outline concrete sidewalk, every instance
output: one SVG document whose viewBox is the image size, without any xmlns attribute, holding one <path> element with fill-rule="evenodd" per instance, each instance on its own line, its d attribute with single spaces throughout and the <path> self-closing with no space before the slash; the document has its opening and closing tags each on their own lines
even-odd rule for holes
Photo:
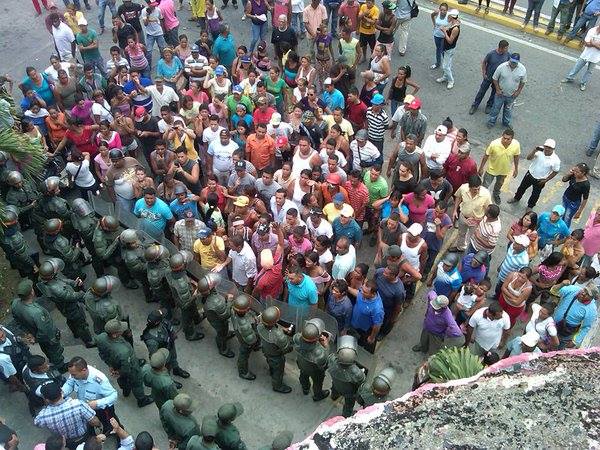
<svg viewBox="0 0 600 450">
<path fill-rule="evenodd" d="M 521 29 L 526 11 L 522 8 L 514 7 L 513 15 L 503 14 L 503 4 L 493 1 L 490 3 L 489 12 L 485 14 L 485 7 L 484 3 L 478 12 L 476 3 L 460 4 L 454 0 L 434 0 L 435 3 L 447 3 L 450 9 L 454 8 L 464 13 L 482 18 L 484 20 L 494 22 L 507 27 L 523 31 L 525 33 L 533 35 L 577 50 L 583 48 L 578 39 L 575 39 L 565 44 L 563 41 L 558 39 L 556 32 L 554 32 L 549 35 L 545 35 L 546 27 L 550 18 L 543 13 L 540 17 L 539 26 L 536 31 L 533 29 L 532 18 L 525 29 Z M 558 18 L 554 29 L 558 31 Z"/>
</svg>

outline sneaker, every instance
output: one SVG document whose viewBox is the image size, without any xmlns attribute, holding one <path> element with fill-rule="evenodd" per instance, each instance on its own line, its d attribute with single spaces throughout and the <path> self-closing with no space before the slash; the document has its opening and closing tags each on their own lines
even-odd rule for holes
<svg viewBox="0 0 600 450">
<path fill-rule="evenodd" d="M 517 203 L 520 201 L 518 200 L 517 199 L 513 197 L 514 198 L 509 199 L 507 202 L 508 204 L 512 204 Z"/>
<path fill-rule="evenodd" d="M 580 86 L 580 91 L 585 91 L 586 89 L 586 85 L 585 83 L 581 83 Z"/>
<path fill-rule="evenodd" d="M 415 352 L 421 352 L 423 351 L 421 347 L 419 346 L 421 345 L 416 345 L 412 347 L 412 351 Z"/>
<path fill-rule="evenodd" d="M 246 14 L 243 14 L 241 18 L 242 21 L 246 20 Z"/>
<path fill-rule="evenodd" d="M 486 6 L 485 11 L 484 9 L 484 14 L 488 14 L 489 12 L 489 7 Z"/>
<path fill-rule="evenodd" d="M 454 86 L 454 81 L 451 81 L 447 83 L 447 89 L 449 90 L 453 88 Z"/>
<path fill-rule="evenodd" d="M 572 83 L 573 81 L 573 79 L 565 78 L 560 81 L 562 83 Z"/>
<path fill-rule="evenodd" d="M 477 107 L 475 106 L 471 106 L 468 113 L 469 115 L 473 115 L 477 110 Z"/>
<path fill-rule="evenodd" d="M 439 77 L 441 78 L 437 78 L 435 81 L 438 83 L 442 83 L 446 81 L 447 80 L 443 77 Z"/>
<path fill-rule="evenodd" d="M 431 70 L 437 69 L 439 66 L 438 64 L 432 64 L 430 67 Z"/>
<path fill-rule="evenodd" d="M 527 25 L 523 23 L 524 24 L 521 24 L 519 28 L 521 29 L 519 30 L 523 30 L 525 29 Z"/>
<path fill-rule="evenodd" d="M 283 384 L 279 387 L 273 387 L 273 391 L 284 394 L 288 394 L 288 393 L 292 392 L 292 388 L 290 386 Z"/>
<path fill-rule="evenodd" d="M 553 31 L 552 29 L 547 29 L 544 34 L 546 35 L 546 36 L 551 34 Z"/>
<path fill-rule="evenodd" d="M 501 205 L 501 199 L 499 195 L 498 196 L 494 196 L 494 200 L 493 198 L 495 204 L 499 206 Z"/>
</svg>

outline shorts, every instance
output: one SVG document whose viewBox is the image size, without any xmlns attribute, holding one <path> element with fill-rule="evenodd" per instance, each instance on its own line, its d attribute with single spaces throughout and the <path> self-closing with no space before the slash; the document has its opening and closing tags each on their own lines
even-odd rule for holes
<svg viewBox="0 0 600 450">
<path fill-rule="evenodd" d="M 360 33 L 359 42 L 361 47 L 365 47 L 368 44 L 372 51 L 374 49 L 376 42 L 376 35 L 374 34 L 368 34 Z"/>
</svg>

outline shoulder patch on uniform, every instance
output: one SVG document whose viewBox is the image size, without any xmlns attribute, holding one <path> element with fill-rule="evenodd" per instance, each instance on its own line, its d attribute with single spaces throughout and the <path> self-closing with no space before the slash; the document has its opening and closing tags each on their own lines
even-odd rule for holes
<svg viewBox="0 0 600 450">
<path fill-rule="evenodd" d="M 104 381 L 103 380 L 100 376 L 96 376 L 95 375 L 94 380 L 96 383 L 100 384 Z"/>
</svg>

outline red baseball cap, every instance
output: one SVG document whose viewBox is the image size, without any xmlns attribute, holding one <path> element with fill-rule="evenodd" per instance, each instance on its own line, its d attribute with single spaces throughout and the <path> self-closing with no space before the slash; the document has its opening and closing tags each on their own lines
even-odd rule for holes
<svg viewBox="0 0 600 450">
<path fill-rule="evenodd" d="M 421 100 L 417 97 L 415 97 L 406 107 L 407 109 L 416 110 L 420 108 L 421 106 Z"/>
<path fill-rule="evenodd" d="M 282 135 L 276 138 L 276 145 L 279 149 L 280 148 L 288 144 L 288 139 L 286 136 Z"/>
<path fill-rule="evenodd" d="M 135 108 L 134 112 L 134 116 L 137 121 L 140 121 L 141 118 L 144 117 L 144 116 L 146 112 L 145 108 L 141 106 L 139 106 Z"/>
<path fill-rule="evenodd" d="M 336 173 L 331 173 L 327 175 L 326 180 L 329 183 L 334 185 L 338 185 L 341 183 L 341 179 L 339 175 Z"/>
</svg>

